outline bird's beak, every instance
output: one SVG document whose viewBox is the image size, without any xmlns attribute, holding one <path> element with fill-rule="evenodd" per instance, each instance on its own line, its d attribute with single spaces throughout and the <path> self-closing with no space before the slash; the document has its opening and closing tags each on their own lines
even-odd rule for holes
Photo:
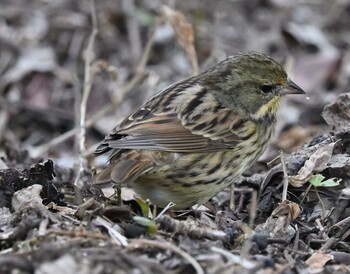
<svg viewBox="0 0 350 274">
<path fill-rule="evenodd" d="M 292 81 L 293 80 L 288 79 L 285 88 L 281 91 L 281 95 L 296 94 L 305 94 L 305 91 Z"/>
</svg>

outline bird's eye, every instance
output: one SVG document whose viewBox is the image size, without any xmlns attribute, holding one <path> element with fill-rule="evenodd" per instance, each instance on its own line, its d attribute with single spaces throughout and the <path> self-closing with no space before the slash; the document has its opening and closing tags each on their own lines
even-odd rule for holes
<svg viewBox="0 0 350 274">
<path fill-rule="evenodd" d="M 277 86 L 271 85 L 263 85 L 260 87 L 262 92 L 265 93 L 271 93 L 275 91 L 276 87 Z"/>
</svg>

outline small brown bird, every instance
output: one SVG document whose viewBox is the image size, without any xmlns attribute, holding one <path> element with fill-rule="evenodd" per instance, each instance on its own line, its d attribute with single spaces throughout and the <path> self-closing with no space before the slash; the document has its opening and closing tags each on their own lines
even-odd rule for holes
<svg viewBox="0 0 350 274">
<path fill-rule="evenodd" d="M 181 81 L 156 94 L 137 111 L 128 117 L 111 132 L 97 148 L 94 155 L 100 155 L 110 151 L 109 166 L 94 177 L 93 184 L 102 185 L 111 182 L 120 185 L 131 185 L 139 195 L 160 207 L 164 207 L 170 202 L 176 203 L 174 209 L 187 208 L 195 204 L 202 204 L 224 188 L 233 183 L 235 178 L 255 162 L 265 150 L 273 134 L 276 120 L 276 114 L 281 97 L 287 94 L 304 94 L 303 90 L 290 80 L 282 66 L 265 54 L 250 52 L 233 55 L 213 67 L 197 75 Z"/>
</svg>

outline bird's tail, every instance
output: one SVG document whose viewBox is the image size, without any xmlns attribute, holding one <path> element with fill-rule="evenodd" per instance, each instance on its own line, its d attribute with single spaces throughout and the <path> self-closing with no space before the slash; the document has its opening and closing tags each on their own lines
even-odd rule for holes
<svg viewBox="0 0 350 274">
<path fill-rule="evenodd" d="M 134 150 L 126 151 L 122 153 L 116 157 L 111 157 L 109 166 L 105 169 L 93 176 L 92 185 L 99 187 L 103 187 L 112 183 L 122 185 L 126 185 L 133 182 L 137 178 L 152 168 L 154 164 L 148 155 L 146 155 Z"/>
</svg>

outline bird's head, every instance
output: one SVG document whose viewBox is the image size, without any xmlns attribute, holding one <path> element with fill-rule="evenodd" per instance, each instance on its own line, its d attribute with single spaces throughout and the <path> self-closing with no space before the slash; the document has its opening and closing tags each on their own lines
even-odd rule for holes
<svg viewBox="0 0 350 274">
<path fill-rule="evenodd" d="M 267 117 L 275 117 L 281 97 L 288 94 L 302 94 L 306 93 L 302 89 L 289 79 L 286 72 L 280 64 L 265 54 L 253 52 L 239 53 L 228 58 L 207 71 L 206 76 L 202 78 L 205 86 L 226 106 L 234 110 L 237 110 L 240 114 L 253 119 L 263 119 Z"/>
</svg>

